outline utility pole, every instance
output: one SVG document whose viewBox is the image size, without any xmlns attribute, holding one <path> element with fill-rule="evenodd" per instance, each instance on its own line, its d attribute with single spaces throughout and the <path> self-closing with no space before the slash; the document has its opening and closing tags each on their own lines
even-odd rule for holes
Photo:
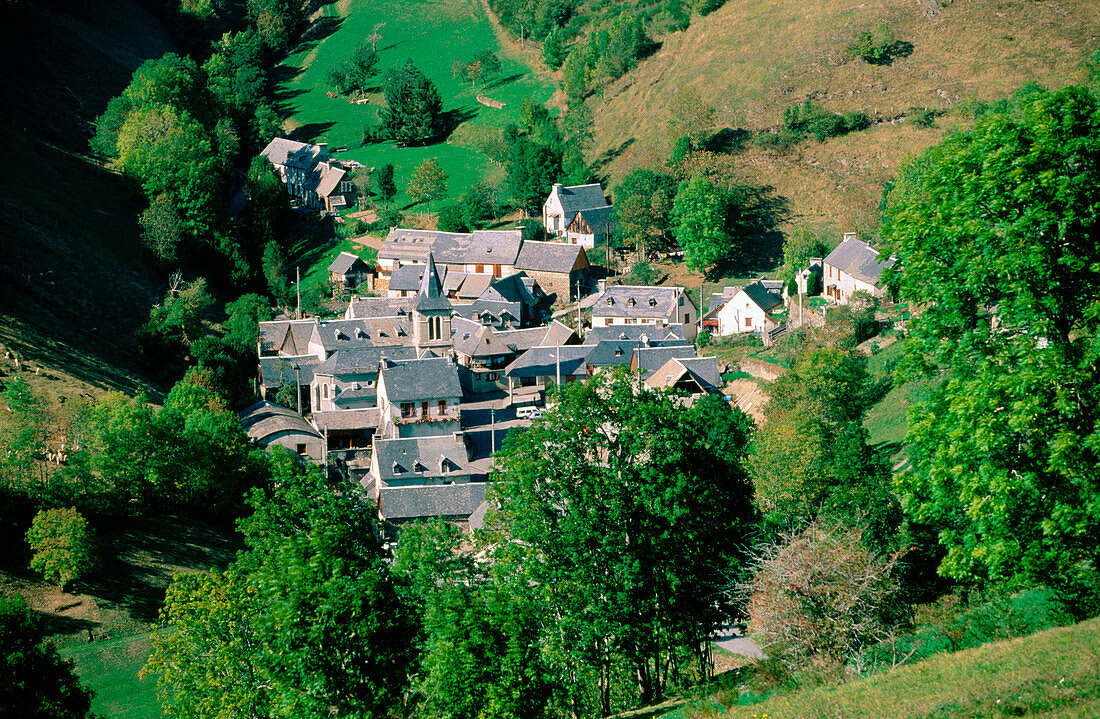
<svg viewBox="0 0 1100 719">
<path fill-rule="evenodd" d="M 580 286 L 580 280 L 578 279 L 576 283 L 577 318 L 577 330 L 578 336 L 581 334 L 582 328 L 581 303 Z"/>
<path fill-rule="evenodd" d="M 296 269 L 296 280 L 297 302 L 297 307 L 296 318 L 301 320 L 301 304 L 300 281 L 300 265 Z"/>
<path fill-rule="evenodd" d="M 296 411 L 300 414 L 302 413 L 301 406 L 301 396 L 300 373 L 300 366 L 296 363 L 294 367 L 296 374 Z"/>
<path fill-rule="evenodd" d="M 560 362 L 560 344 L 556 348 L 556 387 L 560 388 L 561 383 Z"/>
<path fill-rule="evenodd" d="M 491 414 L 491 455 L 495 456 L 495 408 L 491 406 L 490 408 Z"/>
</svg>

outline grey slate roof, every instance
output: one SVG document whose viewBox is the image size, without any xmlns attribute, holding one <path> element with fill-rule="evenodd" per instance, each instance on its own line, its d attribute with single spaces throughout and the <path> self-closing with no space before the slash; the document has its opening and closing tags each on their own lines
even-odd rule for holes
<svg viewBox="0 0 1100 719">
<path fill-rule="evenodd" d="M 422 279 L 426 264 L 405 264 L 394 268 L 390 277 L 388 289 L 396 291 L 418 291 L 422 283 Z M 445 267 L 439 269 L 445 292 L 447 287 L 448 274 L 461 274 L 459 273 L 448 273 Z"/>
<path fill-rule="evenodd" d="M 479 482 L 457 484 L 413 487 L 389 487 L 382 490 L 379 502 L 380 515 L 385 519 L 391 521 L 441 516 L 460 517 L 468 517 L 485 503 L 487 484 Z"/>
<path fill-rule="evenodd" d="M 413 298 L 370 297 L 353 296 L 345 314 L 345 318 L 352 319 L 389 317 L 407 317 Z"/>
<path fill-rule="evenodd" d="M 685 303 L 691 300 L 681 287 L 667 287 L 617 285 L 607 287 L 604 293 L 597 298 L 592 308 L 592 316 L 629 317 L 658 317 L 662 318 L 675 317 L 678 312 L 680 297 L 686 297 Z"/>
<path fill-rule="evenodd" d="M 603 207 L 608 205 L 607 199 L 599 183 L 576 186 L 564 186 L 556 188 L 560 202 L 567 218 L 572 219 L 577 211 L 592 208 Z"/>
<path fill-rule="evenodd" d="M 469 473 L 469 452 L 463 440 L 452 434 L 409 438 L 375 439 L 373 444 L 378 464 L 379 479 L 386 482 L 448 477 Z M 387 487 L 382 490 L 382 496 L 395 487 Z"/>
<path fill-rule="evenodd" d="M 259 327 L 260 351 L 261 355 L 277 353 L 285 341 L 288 330 L 292 333 L 291 344 L 298 349 L 295 354 L 306 354 L 309 340 L 316 322 L 315 318 L 299 320 L 284 320 L 260 322 Z"/>
<path fill-rule="evenodd" d="M 586 358 L 592 347 L 584 345 L 567 345 L 563 346 L 541 346 L 530 349 L 505 368 L 505 376 L 518 378 L 529 377 L 552 377 L 556 376 L 558 362 L 560 356 L 560 372 L 563 377 L 570 376 L 583 377 L 587 375 Z"/>
<path fill-rule="evenodd" d="M 425 269 L 422 275 L 420 287 L 417 295 L 413 301 L 411 307 L 415 312 L 451 311 L 452 305 L 443 292 L 440 275 L 431 252 L 429 252 Z"/>
<path fill-rule="evenodd" d="M 614 207 L 610 205 L 604 205 L 606 206 L 589 208 L 579 210 L 576 214 L 580 214 L 589 228 L 594 233 L 602 233 L 607 234 L 614 228 L 616 219 Z M 570 220 L 575 219 L 575 215 Z"/>
<path fill-rule="evenodd" d="M 544 242 L 526 241 L 523 245 L 515 262 L 516 269 L 523 270 L 564 273 L 570 272 L 578 262 L 580 256 L 585 252 L 581 246 L 554 242 Z"/>
<path fill-rule="evenodd" d="M 317 174 L 315 191 L 321 196 L 326 197 L 332 194 L 346 174 L 344 167 L 338 162 L 336 160 L 319 163 L 316 168 Z"/>
<path fill-rule="evenodd" d="M 320 430 L 352 430 L 374 428 L 380 423 L 381 410 L 375 406 L 371 408 L 333 411 L 315 411 L 312 415 L 313 424 Z"/>
<path fill-rule="evenodd" d="M 312 355 L 292 357 L 279 356 L 259 358 L 260 373 L 265 390 L 277 388 L 288 384 L 293 385 L 296 379 L 300 377 L 301 386 L 312 383 L 315 368 L 322 363 L 318 358 Z M 299 368 L 298 372 L 294 370 L 295 365 Z"/>
<path fill-rule="evenodd" d="M 694 347 L 687 345 L 676 345 L 664 347 L 644 347 L 635 349 L 636 366 L 641 372 L 643 380 L 647 378 L 669 360 L 675 358 L 694 358 L 696 354 Z"/>
<path fill-rule="evenodd" d="M 683 324 L 671 324 L 666 328 L 659 328 L 652 325 L 617 325 L 593 327 L 586 332 L 585 340 L 586 344 L 596 344 L 604 340 L 637 340 L 644 336 L 650 340 L 679 340 L 682 344 L 686 344 L 683 331 Z"/>
<path fill-rule="evenodd" d="M 857 279 L 870 284 L 877 284 L 884 270 L 894 264 L 896 260 L 892 257 L 885 261 L 879 261 L 879 252 L 866 243 L 854 238 L 847 238 L 825 258 L 824 262 Z"/>
<path fill-rule="evenodd" d="M 429 230 L 420 230 L 393 228 L 382 243 L 378 256 L 385 259 L 425 262 L 429 253 L 433 254 L 438 262 L 444 264 L 491 264 L 514 265 L 522 243 L 522 236 L 519 230 L 490 231 L 480 230 L 469 233 L 452 233 Z"/>
<path fill-rule="evenodd" d="M 549 326 L 502 331 L 467 320 L 452 320 L 452 327 L 457 328 L 454 337 L 454 347 L 457 352 L 472 357 L 494 356 L 522 352 L 536 346 L 542 345 L 552 332 L 558 342 L 564 343 L 573 335 L 572 330 L 556 322 Z"/>
<path fill-rule="evenodd" d="M 322 150 L 319 146 L 283 138 L 274 138 L 259 154 L 273 163 L 305 170 L 312 169 L 319 159 L 327 156 L 327 152 Z"/>
<path fill-rule="evenodd" d="M 366 269 L 366 265 L 357 255 L 347 252 L 341 252 L 331 264 L 328 268 L 328 272 L 345 275 L 354 268 L 359 269 Z"/>
<path fill-rule="evenodd" d="M 719 364 L 717 357 L 709 356 L 708 357 L 678 358 L 675 361 L 691 374 L 706 391 L 723 386 Z"/>
<path fill-rule="evenodd" d="M 242 427 L 248 436 L 261 444 L 267 444 L 267 439 L 273 435 L 282 432 L 294 432 L 311 436 L 318 439 L 322 436 L 299 414 L 295 411 L 267 401 L 260 401 L 243 410 L 239 415 Z"/>
<path fill-rule="evenodd" d="M 319 342 L 327 354 L 341 350 L 358 348 L 371 347 L 375 344 L 372 328 L 367 320 L 352 320 L 342 319 L 340 320 L 319 321 L 315 326 L 312 338 Z"/>
<path fill-rule="evenodd" d="M 339 350 L 323 363 L 315 367 L 313 371 L 314 375 L 335 376 L 351 374 L 377 373 L 380 364 L 384 358 L 389 360 L 398 361 L 415 359 L 416 351 L 414 347 L 398 346 L 384 346 L 376 347 L 372 346 Z"/>
<path fill-rule="evenodd" d="M 768 312 L 782 304 L 782 297 L 770 291 L 760 281 L 756 281 L 745 286 L 742 289 L 752 302 L 756 304 L 763 311 Z"/>
<path fill-rule="evenodd" d="M 397 362 L 386 362 L 381 369 L 380 381 L 384 381 L 388 398 L 392 402 L 431 400 L 437 398 L 460 397 L 462 392 L 456 365 L 448 358 L 431 357 Z"/>
</svg>

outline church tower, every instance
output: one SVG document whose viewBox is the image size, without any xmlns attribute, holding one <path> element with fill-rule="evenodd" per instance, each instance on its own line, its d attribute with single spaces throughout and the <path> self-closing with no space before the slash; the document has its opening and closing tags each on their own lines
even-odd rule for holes
<svg viewBox="0 0 1100 719">
<path fill-rule="evenodd" d="M 443 293 L 442 284 L 433 256 L 429 253 L 426 267 L 423 274 L 419 291 L 411 306 L 412 336 L 418 355 L 422 355 L 425 350 L 449 348 L 452 344 L 451 329 L 452 305 Z"/>
</svg>

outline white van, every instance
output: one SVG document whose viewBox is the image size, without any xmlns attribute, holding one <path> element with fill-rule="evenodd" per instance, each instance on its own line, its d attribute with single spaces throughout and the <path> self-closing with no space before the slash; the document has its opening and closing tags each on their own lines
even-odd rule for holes
<svg viewBox="0 0 1100 719">
<path fill-rule="evenodd" d="M 541 417 L 543 413 L 542 409 L 533 405 L 521 406 L 516 408 L 516 418 L 533 420 Z"/>
</svg>

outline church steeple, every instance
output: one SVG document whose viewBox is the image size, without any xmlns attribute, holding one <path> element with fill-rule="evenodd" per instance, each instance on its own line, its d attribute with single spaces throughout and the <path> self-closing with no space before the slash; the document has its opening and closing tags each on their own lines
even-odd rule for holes
<svg viewBox="0 0 1100 719">
<path fill-rule="evenodd" d="M 453 307 L 444 294 L 441 279 L 432 254 L 429 253 L 418 293 L 412 304 L 413 339 L 417 349 L 445 346 L 451 344 L 450 319 Z"/>
</svg>

